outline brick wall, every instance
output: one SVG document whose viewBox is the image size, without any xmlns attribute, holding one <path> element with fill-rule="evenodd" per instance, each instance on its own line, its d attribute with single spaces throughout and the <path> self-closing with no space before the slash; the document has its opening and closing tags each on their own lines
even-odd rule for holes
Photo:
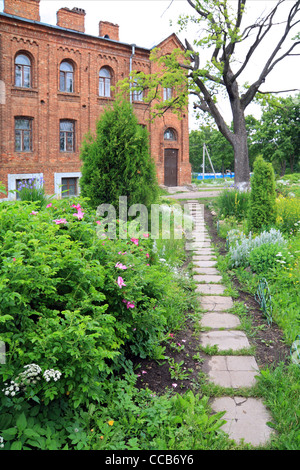
<svg viewBox="0 0 300 470">
<path fill-rule="evenodd" d="M 4 0 L 4 13 L 13 15 L 32 20 L 36 21 L 40 21 L 39 6 L 40 0 Z"/>
<path fill-rule="evenodd" d="M 113 102 L 113 97 L 99 97 L 99 71 L 103 66 L 111 70 L 112 86 L 119 80 L 129 76 L 132 48 L 125 44 L 48 26 L 15 19 L 0 14 L 0 76 L 5 88 L 5 100 L 0 102 L 0 180 L 8 187 L 8 181 L 11 175 L 44 174 L 46 193 L 53 194 L 55 190 L 55 174 L 66 174 L 79 173 L 81 168 L 80 153 L 80 144 L 88 131 L 95 132 L 97 121 L 106 105 Z M 150 123 L 147 105 L 139 102 L 133 102 L 134 108 L 140 124 L 146 125 L 150 133 L 150 150 L 156 164 L 159 183 L 164 185 L 164 153 L 166 148 L 175 148 L 178 152 L 178 184 L 186 184 L 191 182 L 191 172 L 188 149 L 188 115 L 184 113 L 181 121 L 169 111 L 162 120 L 158 119 Z M 15 150 L 15 120 L 18 116 L 30 118 L 32 125 L 32 148 L 30 152 L 19 152 Z M 29 88 L 15 86 L 15 58 L 18 53 L 25 54 L 31 61 L 31 84 Z M 75 125 L 75 147 L 73 152 L 64 152 L 60 151 L 59 126 L 60 120 L 72 120 Z M 72 93 L 60 91 L 59 70 L 62 60 L 67 60 L 74 68 L 74 89 Z M 136 47 L 132 65 L 133 69 L 150 73 L 152 65 L 149 60 L 149 50 Z M 176 130 L 177 140 L 173 142 L 164 141 L 164 130 L 169 127 Z M 167 50 L 177 45 L 175 34 L 160 45 Z M 6 0 L 6 8 L 13 3 L 18 0 Z M 36 0 L 27 1 L 25 3 L 38 4 Z M 83 19 L 84 15 L 75 13 Z"/>
</svg>

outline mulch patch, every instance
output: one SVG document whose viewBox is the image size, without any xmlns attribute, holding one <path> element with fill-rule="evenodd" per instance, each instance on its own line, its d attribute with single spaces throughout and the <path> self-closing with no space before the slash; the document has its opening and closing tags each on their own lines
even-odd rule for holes
<svg viewBox="0 0 300 470">
<path fill-rule="evenodd" d="M 136 384 L 137 388 L 148 388 L 155 394 L 159 395 L 172 390 L 177 393 L 184 393 L 191 389 L 201 394 L 198 383 L 199 379 L 199 373 L 202 369 L 202 360 L 208 356 L 199 349 L 199 337 L 195 333 L 193 321 L 189 315 L 183 328 L 168 339 L 165 344 L 166 348 L 164 354 L 168 359 L 158 361 L 138 358 L 132 359 L 138 379 Z M 274 322 L 269 326 L 253 296 L 243 291 L 241 285 L 234 276 L 231 280 L 239 295 L 238 301 L 243 302 L 247 307 L 256 334 L 248 338 L 250 344 L 255 346 L 255 357 L 260 368 L 272 367 L 289 360 L 290 351 L 288 346 L 284 343 L 282 332 Z M 218 236 L 215 218 L 209 209 L 205 207 L 204 217 L 212 242 L 217 247 L 220 254 L 226 254 L 226 241 Z M 170 359 L 181 365 L 179 370 L 186 374 L 188 378 L 180 379 L 172 377 L 170 371 Z"/>
</svg>

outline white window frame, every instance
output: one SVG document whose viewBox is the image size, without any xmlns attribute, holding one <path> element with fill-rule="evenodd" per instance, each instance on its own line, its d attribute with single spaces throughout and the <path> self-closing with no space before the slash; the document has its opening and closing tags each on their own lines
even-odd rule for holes
<svg viewBox="0 0 300 470">
<path fill-rule="evenodd" d="M 57 197 L 62 197 L 61 193 L 62 179 L 63 178 L 76 178 L 80 179 L 81 177 L 81 172 L 66 172 L 62 173 L 54 173 L 54 190 Z M 78 197 L 80 194 L 80 189 L 79 180 L 78 183 Z"/>
<path fill-rule="evenodd" d="M 12 191 L 16 190 L 16 180 L 36 179 L 39 180 L 43 178 L 43 173 L 31 173 L 29 174 L 8 174 L 7 179 L 8 177 L 8 196 L 8 197 L 4 199 L 10 201 L 16 200 L 16 192 L 11 193 L 9 191 L 14 190 Z"/>
</svg>

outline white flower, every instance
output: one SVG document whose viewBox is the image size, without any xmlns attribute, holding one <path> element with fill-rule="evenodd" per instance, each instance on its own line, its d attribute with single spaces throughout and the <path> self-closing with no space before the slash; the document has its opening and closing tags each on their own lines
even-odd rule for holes
<svg viewBox="0 0 300 470">
<path fill-rule="evenodd" d="M 46 381 L 49 382 L 52 378 L 55 381 L 59 380 L 61 376 L 62 375 L 60 371 L 52 369 L 48 370 L 46 370 L 43 375 Z"/>
</svg>

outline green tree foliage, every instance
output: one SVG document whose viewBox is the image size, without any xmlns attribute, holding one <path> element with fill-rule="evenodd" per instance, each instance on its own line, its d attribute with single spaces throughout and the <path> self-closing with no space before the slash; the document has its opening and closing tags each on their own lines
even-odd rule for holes
<svg viewBox="0 0 300 470">
<path fill-rule="evenodd" d="M 276 219 L 276 201 L 275 182 L 274 171 L 271 163 L 267 162 L 260 156 L 254 161 L 254 173 L 251 182 L 251 189 L 249 211 L 249 229 L 256 231 L 261 229 L 261 228 L 269 226 L 275 223 Z"/>
<path fill-rule="evenodd" d="M 115 102 L 112 108 L 107 108 L 97 123 L 96 137 L 88 134 L 83 143 L 81 151 L 81 158 L 83 162 L 80 184 L 82 195 L 89 198 L 93 207 L 97 207 L 101 204 L 112 204 L 117 211 L 119 203 L 119 196 L 127 197 L 128 205 L 141 204 L 148 206 L 155 201 L 158 189 L 155 164 L 149 155 L 148 133 L 146 129 L 139 125 L 130 103 L 124 102 Z"/>
<path fill-rule="evenodd" d="M 275 171 L 283 176 L 287 169 L 292 172 L 299 170 L 300 156 L 300 95 L 296 97 L 289 96 L 285 98 L 270 95 L 267 97 L 263 97 L 262 108 L 263 112 L 260 120 L 253 119 L 249 127 L 251 128 L 252 148 L 256 154 L 262 154 L 266 160 L 272 162 Z"/>
<path fill-rule="evenodd" d="M 189 137 L 190 149 L 190 164 L 191 162 L 193 172 L 202 172 L 203 158 L 203 144 L 205 143 L 208 149 L 215 171 L 223 173 L 227 170 L 233 171 L 234 167 L 234 154 L 231 146 L 218 130 L 205 125 L 199 130 L 192 130 Z M 206 157 L 206 171 L 211 171 L 209 161 L 208 163 Z"/>
<path fill-rule="evenodd" d="M 232 2 L 228 0 L 186 0 L 193 13 L 180 16 L 179 23 L 180 29 L 189 31 L 189 25 L 197 24 L 197 32 L 191 41 L 185 40 L 186 50 L 175 50 L 166 54 L 158 49 L 153 49 L 151 57 L 163 72 L 152 75 L 139 75 L 141 80 L 138 86 L 148 92 L 144 94 L 159 114 L 171 108 L 175 111 L 186 109 L 188 95 L 195 96 L 194 108 L 215 121 L 219 130 L 233 148 L 235 164 L 235 183 L 241 189 L 249 187 L 250 175 L 247 134 L 245 115 L 246 109 L 253 100 L 270 73 L 278 63 L 288 56 L 296 55 L 293 51 L 300 43 L 299 37 L 295 37 L 290 46 L 285 44 L 290 40 L 298 21 L 300 1 L 292 2 L 286 15 L 282 11 L 282 4 L 287 3 L 280 0 L 267 11 L 257 13 L 257 20 L 253 22 L 249 17 L 247 25 L 247 0 Z M 228 125 L 218 102 L 220 97 L 225 97 L 232 115 L 233 129 Z M 264 41 L 279 23 L 286 25 L 276 39 L 267 45 Z M 161 102 L 161 87 L 171 87 L 175 90 L 172 99 L 164 103 Z M 260 68 L 253 66 L 253 59 L 262 50 L 267 58 Z M 253 71 L 254 67 L 257 72 L 252 83 L 244 85 L 240 78 Z"/>
</svg>

